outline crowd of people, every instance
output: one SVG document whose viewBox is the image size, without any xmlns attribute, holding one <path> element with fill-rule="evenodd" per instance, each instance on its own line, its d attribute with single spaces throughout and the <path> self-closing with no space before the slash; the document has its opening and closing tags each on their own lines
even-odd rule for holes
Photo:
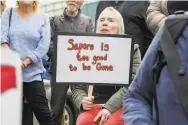
<svg viewBox="0 0 188 125">
<path fill-rule="evenodd" d="M 94 86 L 93 97 L 88 97 L 88 85 L 71 85 L 72 95 L 74 103 L 80 112 L 77 118 L 76 125 L 151 125 L 156 125 L 157 118 L 155 109 L 155 105 L 158 105 L 160 125 L 187 125 L 188 121 L 183 110 L 175 88 L 172 83 L 172 79 L 166 66 L 164 66 L 157 84 L 157 93 L 158 103 L 155 104 L 152 92 L 153 75 L 152 68 L 155 61 L 158 50 L 159 42 L 161 37 L 160 30 L 168 16 L 173 14 L 180 9 L 186 11 L 188 8 L 188 3 L 184 1 L 153 0 L 149 1 L 99 1 L 96 11 L 95 21 L 81 12 L 81 8 L 84 3 L 84 0 L 66 0 L 66 7 L 59 16 L 55 16 L 49 19 L 47 15 L 43 13 L 38 13 L 39 2 L 36 0 L 18 0 L 16 8 L 9 8 L 5 9 L 6 4 L 5 1 L 1 1 L 1 46 L 9 49 L 19 54 L 20 58 L 20 63 L 23 73 L 23 93 L 36 117 L 40 125 L 61 125 L 62 117 L 66 100 L 66 95 L 70 85 L 62 84 L 55 84 L 51 82 L 52 93 L 51 98 L 50 109 L 49 107 L 41 74 L 45 71 L 42 60 L 47 55 L 51 63 L 49 67 L 49 71 L 52 76 L 53 55 L 56 32 L 83 33 L 112 34 L 120 35 L 125 34 L 136 36 L 133 55 L 132 82 L 128 89 L 124 86 Z M 186 27 L 181 36 L 177 41 L 177 47 L 179 55 L 186 58 L 186 52 L 188 32 Z M 183 70 L 186 75 L 187 60 L 182 60 Z"/>
</svg>

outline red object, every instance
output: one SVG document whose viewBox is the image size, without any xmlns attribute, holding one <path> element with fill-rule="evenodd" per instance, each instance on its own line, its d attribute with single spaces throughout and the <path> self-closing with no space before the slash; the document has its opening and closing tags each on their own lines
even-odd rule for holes
<svg viewBox="0 0 188 125">
<path fill-rule="evenodd" d="M 96 105 L 92 110 L 83 112 L 81 113 L 80 114 L 77 119 L 76 124 L 77 125 L 95 125 L 97 124 L 93 122 L 94 119 L 102 108 L 100 105 Z M 122 112 L 123 114 L 123 109 L 121 108 L 111 115 L 104 125 L 124 125 L 124 121 L 121 118 Z"/>
<path fill-rule="evenodd" d="M 16 71 L 15 67 L 7 65 L 2 65 L 0 66 L 1 72 L 1 89 L 0 93 L 2 93 L 10 89 L 15 88 L 16 88 Z"/>
</svg>

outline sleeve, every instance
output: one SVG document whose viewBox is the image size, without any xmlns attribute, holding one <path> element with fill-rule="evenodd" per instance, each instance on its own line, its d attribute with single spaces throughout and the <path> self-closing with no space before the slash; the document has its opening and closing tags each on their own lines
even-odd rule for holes
<svg viewBox="0 0 188 125">
<path fill-rule="evenodd" d="M 127 92 L 127 88 L 123 87 L 119 89 L 106 103 L 106 104 L 102 107 L 106 109 L 112 114 L 122 107 L 122 102 L 124 94 Z"/>
<path fill-rule="evenodd" d="M 44 17 L 44 24 L 42 26 L 40 34 L 41 34 L 41 38 L 36 49 L 31 53 L 27 56 L 30 58 L 32 58 L 30 59 L 34 62 L 32 63 L 37 63 L 39 61 L 46 55 L 49 48 L 50 40 L 50 35 L 51 37 L 50 32 L 50 28 L 49 19 L 46 14 Z"/>
<path fill-rule="evenodd" d="M 104 108 L 108 109 L 111 113 L 111 114 L 113 113 L 122 107 L 122 102 L 124 94 L 127 92 L 127 88 L 123 87 L 121 88 L 108 100 L 104 106 Z M 139 45 L 135 44 L 134 47 L 134 54 L 133 61 L 132 76 L 132 80 L 133 80 L 137 70 L 141 62 L 141 57 L 139 49 Z"/>
<path fill-rule="evenodd" d="M 9 44 L 9 40 L 8 36 L 9 30 L 9 19 L 10 9 L 6 9 L 3 13 L 1 17 L 1 44 L 5 43 Z"/>
<path fill-rule="evenodd" d="M 51 33 L 51 37 L 50 46 L 47 54 L 51 60 L 53 57 L 52 58 L 53 55 L 53 46 L 55 39 L 55 31 L 56 33 L 55 20 L 54 22 L 55 17 L 54 17 L 50 19 Z"/>
<path fill-rule="evenodd" d="M 166 18 L 166 15 L 160 11 L 163 9 L 161 7 L 163 6 L 160 4 L 163 4 L 163 1 L 156 0 L 152 0 L 149 7 L 148 8 L 146 13 L 147 15 L 147 24 L 150 30 L 155 34 L 156 34 L 161 26 L 164 22 Z"/>
<path fill-rule="evenodd" d="M 132 78 L 131 80 L 132 82 L 136 74 L 137 70 L 141 63 L 141 54 L 139 49 L 139 45 L 137 44 L 135 44 L 134 47 L 134 52 L 133 63 L 132 74 Z"/>
<path fill-rule="evenodd" d="M 73 101 L 76 106 L 80 111 L 81 109 L 81 104 L 83 103 L 81 103 L 84 97 L 87 97 L 87 89 L 88 89 L 87 85 L 73 85 L 71 86 L 72 94 Z"/>
<path fill-rule="evenodd" d="M 157 57 L 159 42 L 160 38 L 158 34 L 157 34 L 154 39 L 149 48 L 136 74 L 135 78 L 129 88 L 127 93 L 125 95 L 123 101 L 123 107 L 124 111 L 122 117 L 126 125 L 154 125 L 154 124 L 152 120 L 152 107 L 151 109 L 153 99 L 151 95 L 151 89 L 153 80 L 152 79 L 153 72 L 152 71 L 152 67 L 155 61 L 156 55 Z"/>
</svg>

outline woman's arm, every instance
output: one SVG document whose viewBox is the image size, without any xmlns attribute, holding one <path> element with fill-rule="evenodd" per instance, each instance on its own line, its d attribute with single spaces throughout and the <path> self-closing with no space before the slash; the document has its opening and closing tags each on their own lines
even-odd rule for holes
<svg viewBox="0 0 188 125">
<path fill-rule="evenodd" d="M 51 35 L 50 30 L 49 17 L 48 19 L 47 15 L 44 15 L 44 24 L 42 25 L 41 32 L 41 38 L 36 49 L 28 55 L 26 59 L 23 61 L 27 61 L 29 63 L 37 63 L 39 61 L 46 55 L 49 48 L 50 43 L 50 39 Z M 31 60 L 29 61 L 26 60 Z"/>
<path fill-rule="evenodd" d="M 9 30 L 9 21 L 10 13 L 10 9 L 6 9 L 3 14 L 1 18 L 1 25 L 0 23 L 1 27 L 1 42 L 0 40 L 1 44 L 1 47 L 5 47 L 9 48 L 8 43 L 9 45 L 9 40 L 8 36 Z"/>
<path fill-rule="evenodd" d="M 111 115 L 113 113 L 122 107 L 122 102 L 124 94 L 127 92 L 127 88 L 123 87 L 119 89 L 106 103 L 104 107 L 105 108 L 110 111 Z M 133 80 L 137 70 L 141 62 L 141 56 L 139 48 L 140 47 L 136 44 L 134 47 L 134 51 L 133 62 L 132 74 L 132 78 L 131 82 Z"/>
<path fill-rule="evenodd" d="M 162 13 L 166 10 L 167 12 L 167 0 L 152 0 L 149 7 L 148 6 L 147 15 L 147 23 L 150 30 L 155 34 L 156 34 L 161 26 L 164 22 L 166 18 L 167 14 L 166 13 Z M 166 8 L 161 8 L 164 7 Z M 165 5 L 162 5 L 163 4 Z"/>
<path fill-rule="evenodd" d="M 73 94 L 72 95 L 74 103 L 79 110 L 83 110 L 81 109 L 82 103 L 82 101 L 84 97 L 87 97 L 87 93 L 88 85 L 72 85 L 71 88 Z"/>
</svg>

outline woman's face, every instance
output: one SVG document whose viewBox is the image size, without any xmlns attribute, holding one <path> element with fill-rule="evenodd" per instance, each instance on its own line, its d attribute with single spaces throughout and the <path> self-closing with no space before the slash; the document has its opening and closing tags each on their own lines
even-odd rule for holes
<svg viewBox="0 0 188 125">
<path fill-rule="evenodd" d="M 118 34 L 119 30 L 119 26 L 118 21 L 115 14 L 114 13 L 110 11 L 105 11 L 107 12 L 102 13 L 99 17 L 97 25 L 97 33 L 106 34 Z"/>
</svg>

